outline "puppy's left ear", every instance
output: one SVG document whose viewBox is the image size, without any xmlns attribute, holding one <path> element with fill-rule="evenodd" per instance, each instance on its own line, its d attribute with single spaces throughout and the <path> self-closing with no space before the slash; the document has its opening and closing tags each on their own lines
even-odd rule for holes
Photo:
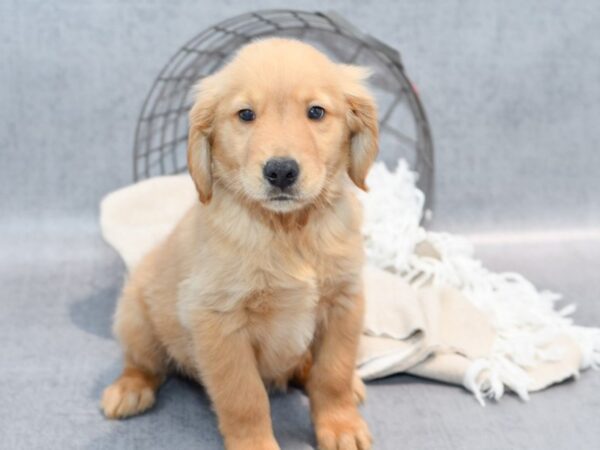
<svg viewBox="0 0 600 450">
<path fill-rule="evenodd" d="M 347 65 L 339 65 L 344 81 L 343 91 L 348 107 L 346 118 L 350 133 L 349 158 L 348 173 L 353 182 L 361 189 L 367 190 L 365 179 L 371 166 L 378 154 L 378 138 L 379 134 L 376 104 L 372 96 L 364 85 L 364 81 L 369 77 L 370 71 L 363 67 Z"/>
</svg>

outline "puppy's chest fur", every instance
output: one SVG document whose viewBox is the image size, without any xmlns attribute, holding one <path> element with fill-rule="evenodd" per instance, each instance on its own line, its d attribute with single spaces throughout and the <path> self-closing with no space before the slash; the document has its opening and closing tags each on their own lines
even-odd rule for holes
<svg viewBox="0 0 600 450">
<path fill-rule="evenodd" d="M 362 257 L 361 238 L 358 230 L 349 228 L 338 219 L 330 223 L 310 224 L 320 228 L 318 233 L 308 229 L 289 234 L 285 233 L 274 233 L 250 250 L 234 246 L 226 248 L 221 244 L 221 261 L 189 279 L 180 291 L 179 312 L 182 320 L 196 310 L 208 310 L 222 314 L 225 332 L 242 332 L 247 334 L 254 347 L 259 369 L 264 379 L 278 382 L 289 374 L 310 346 L 318 326 L 324 323 L 330 308 L 345 307 L 360 284 L 359 276 Z M 253 236 L 244 236 L 245 242 Z"/>
<path fill-rule="evenodd" d="M 259 371 L 264 379 L 280 383 L 297 364 L 299 360 L 308 348 L 313 338 L 316 326 L 318 295 L 310 289 L 287 290 L 284 292 L 274 289 L 252 293 L 242 301 L 244 330 L 251 339 L 258 365 Z"/>
<path fill-rule="evenodd" d="M 310 346 L 317 328 L 324 324 L 329 309 L 333 307 L 345 307 L 348 280 L 346 274 L 336 271 L 337 263 L 331 255 L 322 254 L 315 258 L 304 258 L 300 255 L 296 255 L 298 260 L 289 262 L 285 269 L 274 272 L 267 270 L 261 274 L 265 282 L 265 287 L 251 292 L 239 302 L 239 307 L 243 312 L 245 326 L 252 340 L 256 353 L 259 369 L 264 378 L 276 381 L 281 376 L 287 376 Z M 325 266 L 329 268 L 326 272 L 322 271 Z"/>
</svg>

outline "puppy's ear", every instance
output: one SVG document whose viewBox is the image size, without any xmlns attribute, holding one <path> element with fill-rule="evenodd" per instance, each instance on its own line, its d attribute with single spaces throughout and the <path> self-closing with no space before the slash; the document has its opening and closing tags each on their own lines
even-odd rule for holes
<svg viewBox="0 0 600 450">
<path fill-rule="evenodd" d="M 363 83 L 370 74 L 369 70 L 362 67 L 347 65 L 340 65 L 344 82 L 344 95 L 348 105 L 347 122 L 350 132 L 349 158 L 348 173 L 353 182 L 360 188 L 366 191 L 365 179 L 370 168 L 378 153 L 378 125 L 376 104 L 373 98 Z"/>
<path fill-rule="evenodd" d="M 190 125 L 188 137 L 187 159 L 188 169 L 197 189 L 200 201 L 205 204 L 209 202 L 212 196 L 212 169 L 211 134 L 214 120 L 215 110 L 218 101 L 217 88 L 214 75 L 203 79 L 195 88 L 195 102 L 189 114 L 189 121 Z"/>
</svg>

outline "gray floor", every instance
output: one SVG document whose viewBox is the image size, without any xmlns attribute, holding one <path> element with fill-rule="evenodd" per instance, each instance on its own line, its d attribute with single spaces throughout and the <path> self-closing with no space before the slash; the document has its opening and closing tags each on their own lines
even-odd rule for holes
<svg viewBox="0 0 600 450">
<path fill-rule="evenodd" d="M 121 422 L 106 421 L 97 407 L 102 388 L 115 377 L 120 368 L 119 349 L 110 334 L 110 319 L 125 269 L 117 255 L 101 241 L 96 229 L 72 222 L 64 231 L 32 232 L 25 238 L 7 231 L 0 241 L 6 252 L 0 261 L 0 282 L 3 287 L 0 320 L 0 341 L 2 345 L 2 369 L 0 373 L 0 448 L 88 449 L 175 448 L 219 449 L 221 445 L 214 418 L 204 391 L 192 382 L 180 379 L 170 379 L 161 390 L 157 407 L 145 415 Z M 586 372 L 578 382 L 568 382 L 533 396 L 528 405 L 509 395 L 500 402 L 481 408 L 471 395 L 459 388 L 405 376 L 395 376 L 368 385 L 369 398 L 363 410 L 376 439 L 376 449 L 592 449 L 600 447 L 600 373 Z M 597 269 L 600 260 L 600 242 L 582 242 L 556 244 L 480 247 L 480 253 L 491 268 L 519 270 L 541 285 L 564 292 L 580 306 L 575 318 L 583 324 L 600 324 Z M 314 445 L 306 398 L 296 390 L 272 397 L 274 427 L 283 449 L 305 449 Z"/>
</svg>

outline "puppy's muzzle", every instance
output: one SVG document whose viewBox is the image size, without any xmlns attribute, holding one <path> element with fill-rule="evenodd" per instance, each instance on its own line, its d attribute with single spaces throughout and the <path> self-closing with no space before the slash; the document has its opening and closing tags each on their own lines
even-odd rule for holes
<svg viewBox="0 0 600 450">
<path fill-rule="evenodd" d="M 297 180 L 300 171 L 298 163 L 294 159 L 288 158 L 273 158 L 268 160 L 263 169 L 263 176 L 272 186 L 277 187 L 283 190 L 293 185 Z"/>
</svg>

